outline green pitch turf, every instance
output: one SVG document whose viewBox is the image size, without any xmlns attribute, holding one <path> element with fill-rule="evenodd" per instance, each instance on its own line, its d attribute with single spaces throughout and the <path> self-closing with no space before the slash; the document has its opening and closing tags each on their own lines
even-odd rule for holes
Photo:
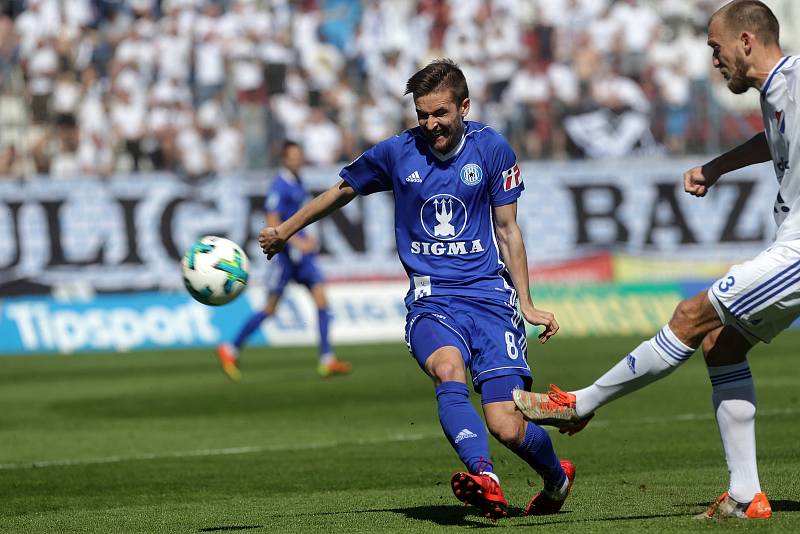
<svg viewBox="0 0 800 534">
<path fill-rule="evenodd" d="M 776 513 L 769 522 L 699 523 L 689 518 L 726 488 L 727 474 L 710 404 L 710 387 L 699 355 L 664 381 L 605 407 L 584 432 L 571 438 L 551 433 L 559 455 L 577 464 L 577 484 L 563 511 L 553 517 L 521 517 L 521 510 L 541 483 L 526 465 L 493 440 L 491 446 L 513 517 L 493 524 L 457 502 L 449 490 L 449 475 L 462 467 L 440 431 L 431 386 L 401 344 L 339 348 L 339 355 L 355 363 L 353 375 L 323 380 L 316 376 L 314 349 L 254 349 L 246 352 L 243 383 L 231 384 L 221 375 L 211 351 L 0 358 L 0 532 L 169 532 L 430 532 L 469 528 L 530 529 L 553 532 L 768 530 L 795 532 L 800 528 L 800 334 L 791 332 L 754 351 L 751 361 L 759 397 L 758 440 L 762 480 Z M 624 338 L 573 340 L 557 338 L 544 348 L 533 342 L 530 357 L 539 390 L 552 381 L 566 387 L 583 386 L 635 346 L 640 339 Z"/>
</svg>

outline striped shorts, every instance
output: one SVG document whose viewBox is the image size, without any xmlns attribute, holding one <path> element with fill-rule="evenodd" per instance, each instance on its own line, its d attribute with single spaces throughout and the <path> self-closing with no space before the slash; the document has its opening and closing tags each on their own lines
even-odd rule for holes
<svg viewBox="0 0 800 534">
<path fill-rule="evenodd" d="M 768 343 L 779 333 L 789 327 L 800 315 L 800 240 L 775 244 L 751 260 L 731 267 L 727 274 L 713 284 L 708 292 L 709 298 L 723 322 L 734 326 L 752 342 L 760 341 Z"/>
</svg>

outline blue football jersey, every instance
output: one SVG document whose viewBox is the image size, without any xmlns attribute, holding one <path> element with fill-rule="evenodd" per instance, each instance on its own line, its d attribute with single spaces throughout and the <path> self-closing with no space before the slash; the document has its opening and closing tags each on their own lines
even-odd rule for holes
<svg viewBox="0 0 800 534">
<path fill-rule="evenodd" d="M 308 193 L 300 181 L 295 177 L 286 169 L 282 169 L 280 173 L 276 176 L 270 185 L 265 198 L 264 207 L 265 212 L 276 212 L 283 222 L 297 212 L 308 199 Z M 299 251 L 287 244 L 281 254 L 288 258 L 291 257 L 295 264 L 299 259 Z M 298 234 L 305 235 L 305 231 L 301 230 Z"/>
<path fill-rule="evenodd" d="M 524 188 L 514 153 L 507 141 L 496 131 L 481 123 L 466 121 L 464 136 L 458 146 L 447 154 L 439 154 L 429 146 L 419 127 L 407 130 L 374 146 L 342 170 L 340 176 L 360 194 L 365 195 L 382 191 L 392 191 L 395 199 L 395 231 L 398 254 L 411 282 L 406 304 L 429 295 L 480 297 L 507 300 L 514 298 L 509 275 L 501 258 L 495 237 L 492 208 L 516 201 Z"/>
</svg>

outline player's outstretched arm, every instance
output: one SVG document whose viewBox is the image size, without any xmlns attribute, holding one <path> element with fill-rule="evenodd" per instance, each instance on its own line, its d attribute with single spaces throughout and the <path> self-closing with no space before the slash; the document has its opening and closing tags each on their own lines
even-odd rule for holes
<svg viewBox="0 0 800 534">
<path fill-rule="evenodd" d="M 544 326 L 544 330 L 539 334 L 539 343 L 546 343 L 548 339 L 557 333 L 559 326 L 553 314 L 544 310 L 537 309 L 532 302 L 529 282 L 526 250 L 520 229 L 516 221 L 517 207 L 517 202 L 494 207 L 495 230 L 501 255 L 511 276 L 512 282 L 520 300 L 520 310 L 525 318 L 530 324 Z"/>
<path fill-rule="evenodd" d="M 357 194 L 351 186 L 342 180 L 307 203 L 291 217 L 276 227 L 266 227 L 260 233 L 258 239 L 263 252 L 268 255 L 268 260 L 283 249 L 288 239 L 292 237 L 295 233 L 316 221 L 321 219 L 350 202 Z"/>
<path fill-rule="evenodd" d="M 296 234 L 288 239 L 287 243 L 299 250 L 303 254 L 310 254 L 318 251 L 318 243 L 310 234 L 302 235 Z M 273 227 L 277 228 L 283 221 L 280 215 L 277 211 L 270 211 L 265 214 L 265 219 L 266 227 Z"/>
<path fill-rule="evenodd" d="M 709 188 L 713 186 L 723 174 L 754 164 L 772 160 L 771 155 L 764 131 L 760 132 L 747 141 L 702 166 L 692 168 L 684 173 L 683 177 L 685 191 L 692 195 L 700 197 L 705 196 Z"/>
</svg>

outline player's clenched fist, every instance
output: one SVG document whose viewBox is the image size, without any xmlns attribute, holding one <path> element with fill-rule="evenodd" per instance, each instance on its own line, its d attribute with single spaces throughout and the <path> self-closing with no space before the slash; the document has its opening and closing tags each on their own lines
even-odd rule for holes
<svg viewBox="0 0 800 534">
<path fill-rule="evenodd" d="M 699 197 L 704 197 L 708 190 L 717 180 L 719 176 L 714 174 L 708 167 L 700 166 L 691 169 L 683 174 L 684 186 L 685 191 L 690 194 Z"/>
<path fill-rule="evenodd" d="M 266 227 L 259 232 L 258 240 L 264 254 L 270 259 L 284 248 L 285 244 L 285 240 L 279 236 L 276 228 L 272 227 Z"/>
</svg>

